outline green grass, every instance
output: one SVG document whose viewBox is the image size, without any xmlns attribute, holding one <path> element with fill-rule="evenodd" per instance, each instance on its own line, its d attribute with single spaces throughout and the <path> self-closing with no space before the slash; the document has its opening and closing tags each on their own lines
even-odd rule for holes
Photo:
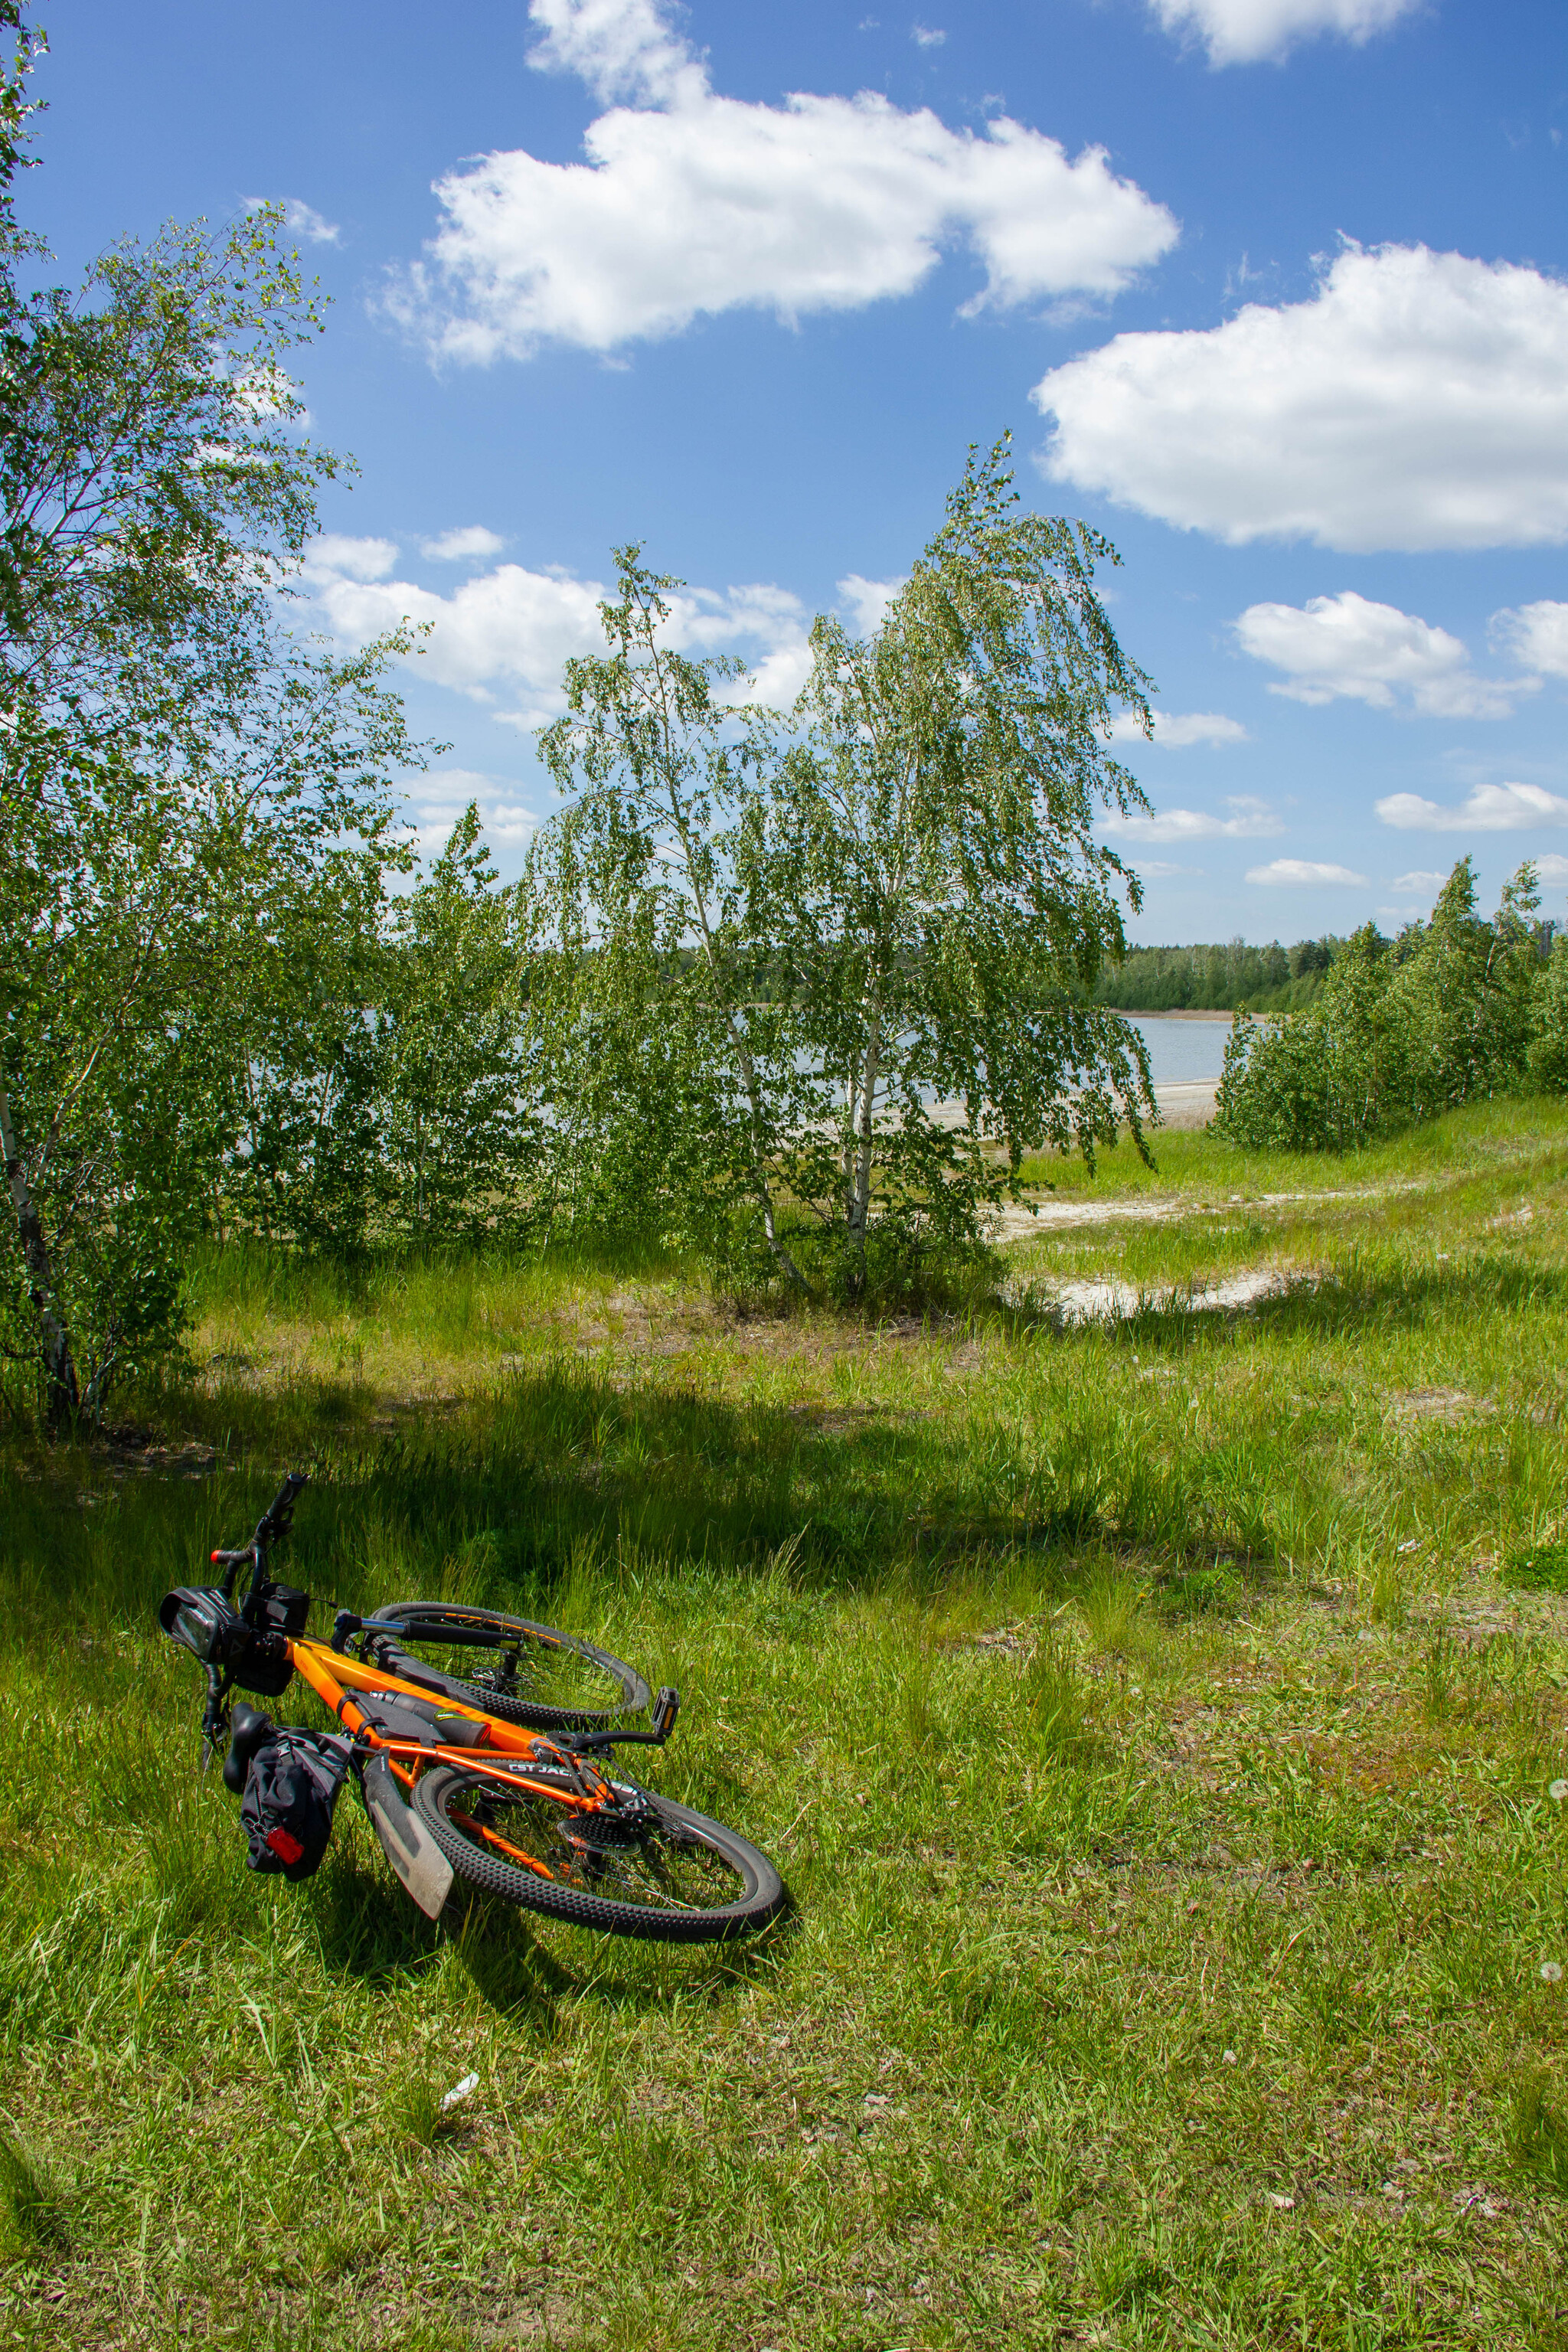
<svg viewBox="0 0 1568 2352">
<path fill-rule="evenodd" d="M 1040 1234 L 1011 1249 L 1007 1301 L 945 1324 L 740 1315 L 662 1259 L 381 1265 L 355 1276 L 233 1250 L 197 1268 L 193 1372 L 125 1406 L 136 1428 L 93 1453 L 10 1451 L 0 1545 L 1 1863 L 0 2307 L 9 2341 L 125 2345 L 854 2347 L 1045 2345 L 1378 2347 L 1568 2346 L 1561 2270 L 1568 2174 L 1568 1808 L 1550 1794 L 1564 1766 L 1568 1556 L 1568 1116 L 1536 1104 L 1478 1108 L 1352 1162 L 1251 1162 L 1201 1136 L 1165 1139 L 1152 1180 L 1110 1153 L 1093 1181 L 1052 1167 L 1075 1198 L 1165 1197 L 1173 1214 Z M 324 1601 L 463 1594 L 568 1620 L 684 1690 L 680 1727 L 649 1777 L 753 1835 L 784 1867 L 795 1908 L 754 1950 L 662 1954 L 458 1904 L 431 1928 L 399 1893 L 350 1803 L 318 1879 L 300 1889 L 248 1875 L 231 1799 L 196 1773 L 197 1675 L 149 1627 L 158 1594 L 241 1529 L 289 1462 L 312 1465 L 293 1563 Z M 1118 1326 L 1058 1328 L 1054 1286 L 1107 1273 L 1156 1301 Z M 1299 1279 L 1250 1314 L 1198 1314 L 1180 1302 L 1215 1276 L 1262 1265 Z"/>
</svg>

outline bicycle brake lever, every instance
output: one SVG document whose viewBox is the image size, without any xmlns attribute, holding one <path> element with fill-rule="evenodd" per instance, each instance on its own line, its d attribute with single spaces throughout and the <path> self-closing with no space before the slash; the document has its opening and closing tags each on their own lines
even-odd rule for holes
<svg viewBox="0 0 1568 2352">
<path fill-rule="evenodd" d="M 330 1646 L 338 1654 L 345 1654 L 348 1639 L 351 1635 L 363 1629 L 364 1620 L 348 1609 L 340 1609 L 335 1615 Z"/>
<path fill-rule="evenodd" d="M 200 1776 L 204 1780 L 210 1770 L 218 1745 L 227 1731 L 227 1710 L 224 1707 L 225 1685 L 224 1678 L 217 1668 L 208 1666 L 208 1696 L 203 1717 Z"/>
</svg>

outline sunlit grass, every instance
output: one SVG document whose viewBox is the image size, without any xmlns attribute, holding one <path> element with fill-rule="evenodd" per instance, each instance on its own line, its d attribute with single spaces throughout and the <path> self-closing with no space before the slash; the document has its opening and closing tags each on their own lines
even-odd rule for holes
<svg viewBox="0 0 1568 2352">
<path fill-rule="evenodd" d="M 1110 2345 L 1521 2347 L 1563 2342 L 1558 2269 L 1568 2087 L 1564 1767 L 1568 1118 L 1541 1106 L 1488 1106 L 1354 1163 L 1246 1164 L 1201 1137 L 1159 1146 L 1175 1218 L 1043 1234 L 1012 1251 L 1005 1296 L 945 1322 L 740 1314 L 664 1258 L 319 1267 L 236 1250 L 200 1265 L 191 1376 L 128 1402 L 123 1443 L 89 1452 L 12 1450 L 0 1539 L 0 1858 L 7 1926 L 0 1946 L 0 2299 L 18 2341 L 647 2347 Z M 778 1855 L 796 1909 L 755 1951 L 665 1953 L 600 1941 L 480 1906 L 430 1927 L 397 1892 L 352 1803 L 308 1888 L 249 1876 L 230 1798 L 196 1772 L 197 1675 L 150 1627 L 157 1595 L 243 1529 L 289 1462 L 311 1466 L 292 1565 L 323 1603 L 448 1594 L 561 1616 L 684 1691 L 679 1732 L 649 1775 Z M 1053 1282 L 1110 1274 L 1166 1302 L 1121 1322 L 1063 1330 L 1048 1312 Z M 1187 1311 L 1205 1280 L 1264 1262 L 1291 1268 L 1300 1286 L 1246 1315 Z M 1258 1193 L 1407 1184 L 1373 1199 L 1256 1205 Z M 1142 1184 L 1109 1157 L 1099 1187 Z"/>
</svg>

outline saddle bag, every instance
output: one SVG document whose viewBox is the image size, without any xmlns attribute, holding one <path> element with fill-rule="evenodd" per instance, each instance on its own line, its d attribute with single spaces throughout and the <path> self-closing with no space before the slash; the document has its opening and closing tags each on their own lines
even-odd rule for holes
<svg viewBox="0 0 1568 2352">
<path fill-rule="evenodd" d="M 241 1806 L 241 1822 L 247 1837 L 249 1868 L 261 1874 L 281 1873 L 292 1883 L 310 1877 L 317 1870 L 329 1842 L 336 1802 L 348 1769 L 353 1743 L 338 1736 L 296 1727 L 268 1727 L 250 1756 Z"/>
</svg>

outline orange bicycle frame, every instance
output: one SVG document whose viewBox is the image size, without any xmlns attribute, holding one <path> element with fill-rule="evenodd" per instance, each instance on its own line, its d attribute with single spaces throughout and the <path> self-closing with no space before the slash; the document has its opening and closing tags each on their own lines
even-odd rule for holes
<svg viewBox="0 0 1568 2352">
<path fill-rule="evenodd" d="M 487 1747 L 499 1768 L 505 1758 L 504 1777 L 509 1790 L 521 1790 L 576 1814 L 592 1814 L 615 1801 L 608 1780 L 587 1758 L 570 1756 L 544 1735 L 495 1717 L 478 1706 L 437 1696 L 426 1687 L 387 1673 L 310 1639 L 289 1638 L 288 1650 L 292 1664 L 342 1727 L 384 1756 L 398 1779 L 410 1788 L 422 1767 L 444 1763 L 483 1775 Z M 355 1689 L 410 1698 L 440 1714 L 458 1716 L 484 1727 L 484 1746 L 427 1745 L 382 1733 L 353 1699 Z M 587 1791 L 566 1790 L 520 1772 L 512 1759 L 563 1766 L 590 1784 Z M 479 1836 L 544 1877 L 553 1878 L 555 1873 L 487 1825 L 474 1824 Z"/>
</svg>

